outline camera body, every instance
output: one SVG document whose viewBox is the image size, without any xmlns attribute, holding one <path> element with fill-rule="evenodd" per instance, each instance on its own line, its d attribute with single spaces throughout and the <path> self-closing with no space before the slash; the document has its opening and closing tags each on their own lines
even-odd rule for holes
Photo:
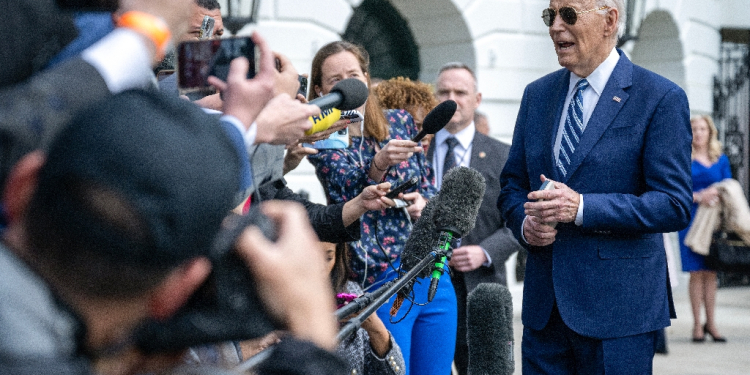
<svg viewBox="0 0 750 375">
<path fill-rule="evenodd" d="M 263 336 L 275 330 L 284 328 L 282 324 L 274 320 L 267 312 L 258 296 L 255 283 L 245 263 L 235 251 L 234 246 L 239 235 L 250 225 L 257 226 L 269 240 L 276 240 L 275 229 L 272 222 L 255 207 L 245 216 L 234 215 L 227 218 L 211 249 L 212 272 L 208 279 L 174 317 L 164 322 L 151 321 L 140 327 L 134 336 L 138 347 L 146 353 L 169 352 L 197 345 L 217 342 L 246 340 Z"/>
</svg>

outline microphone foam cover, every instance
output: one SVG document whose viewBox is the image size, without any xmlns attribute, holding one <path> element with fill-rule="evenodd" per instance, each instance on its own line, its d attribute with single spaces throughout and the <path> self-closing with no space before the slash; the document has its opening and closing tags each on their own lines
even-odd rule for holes
<svg viewBox="0 0 750 375">
<path fill-rule="evenodd" d="M 454 237 L 458 238 L 466 234 L 474 227 L 477 215 L 483 199 L 486 185 L 485 180 L 481 173 L 474 169 L 466 167 L 454 167 L 444 175 L 440 192 L 439 199 L 432 199 L 437 202 L 433 214 L 436 230 L 449 230 L 454 232 Z"/>
<path fill-rule="evenodd" d="M 438 233 L 436 230 L 433 219 L 433 213 L 437 199 L 440 194 L 438 194 L 426 204 L 421 213 L 421 216 L 413 225 L 411 233 L 407 240 L 401 255 L 401 263 L 404 270 L 409 271 L 431 252 L 437 243 L 438 237 Z M 431 270 L 428 266 L 418 277 L 422 278 L 430 276 Z"/>
<path fill-rule="evenodd" d="M 348 78 L 337 83 L 329 92 L 339 92 L 343 97 L 342 101 L 336 108 L 343 111 L 356 109 L 363 105 L 369 97 L 369 91 L 366 85 L 361 81 L 355 78 Z"/>
<path fill-rule="evenodd" d="M 456 102 L 452 100 L 447 100 L 439 104 L 426 115 L 423 121 L 422 128 L 426 134 L 434 134 L 446 126 L 453 116 L 457 108 Z"/>
<path fill-rule="evenodd" d="M 491 374 L 510 375 L 514 373 L 513 347 L 513 312 L 512 299 L 508 288 L 503 285 L 495 283 L 480 283 L 467 297 L 467 337 L 469 358 L 468 369 L 468 375 L 478 375 Z"/>
</svg>

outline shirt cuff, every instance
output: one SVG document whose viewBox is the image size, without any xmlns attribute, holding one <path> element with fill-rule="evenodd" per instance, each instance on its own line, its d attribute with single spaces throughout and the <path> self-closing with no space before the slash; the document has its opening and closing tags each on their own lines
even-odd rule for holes
<svg viewBox="0 0 750 375">
<path fill-rule="evenodd" d="M 135 31 L 124 28 L 118 28 L 93 45 L 82 52 L 81 58 L 90 64 L 98 71 L 113 94 L 135 88 L 146 88 L 157 85 L 151 68 L 153 56 L 150 50 L 145 44 L 142 36 Z"/>
<path fill-rule="evenodd" d="M 489 254 L 484 248 L 480 246 L 486 257 L 487 261 L 482 264 L 482 266 L 486 267 L 490 267 L 492 264 L 492 260 Z"/>
<path fill-rule="evenodd" d="M 583 212 L 584 202 L 583 195 L 579 193 L 580 200 L 577 212 L 574 223 L 578 226 L 581 226 L 583 221 Z"/>
<path fill-rule="evenodd" d="M 244 142 L 247 149 L 250 150 L 255 143 L 256 138 L 257 134 L 257 125 L 254 121 L 251 125 L 249 129 L 246 129 L 244 125 L 240 120 L 233 116 L 229 115 L 223 115 L 221 118 L 222 121 L 225 121 L 231 124 L 237 128 L 243 136 Z"/>
</svg>

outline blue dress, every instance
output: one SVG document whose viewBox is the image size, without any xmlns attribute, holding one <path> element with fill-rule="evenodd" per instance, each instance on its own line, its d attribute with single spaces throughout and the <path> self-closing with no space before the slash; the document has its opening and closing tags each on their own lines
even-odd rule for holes
<svg viewBox="0 0 750 375">
<path fill-rule="evenodd" d="M 730 164 L 727 156 L 722 154 L 717 161 L 712 166 L 707 167 L 697 161 L 693 160 L 691 166 L 692 172 L 693 192 L 698 192 L 706 188 L 716 182 L 732 177 L 731 173 Z M 685 237 L 689 229 L 692 224 L 692 220 L 695 216 L 698 204 L 694 202 L 691 209 L 691 224 L 686 228 L 679 232 L 679 240 L 682 266 L 683 272 L 688 272 L 705 270 L 709 270 L 705 263 L 705 256 L 696 253 L 684 244 Z"/>
</svg>

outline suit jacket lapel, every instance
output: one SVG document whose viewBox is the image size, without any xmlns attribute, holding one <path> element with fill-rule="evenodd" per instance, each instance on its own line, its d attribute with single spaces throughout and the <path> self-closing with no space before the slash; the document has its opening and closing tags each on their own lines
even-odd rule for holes
<svg viewBox="0 0 750 375">
<path fill-rule="evenodd" d="M 568 175 L 566 180 L 573 176 L 575 172 L 587 155 L 594 147 L 608 127 L 611 125 L 618 113 L 624 106 L 629 97 L 628 93 L 624 89 L 631 86 L 632 82 L 632 64 L 624 54 L 619 51 L 620 53 L 620 58 L 607 83 L 586 126 L 580 142 L 573 155 Z"/>
<path fill-rule="evenodd" d="M 482 170 L 481 165 L 486 157 L 486 144 L 484 139 L 478 136 L 478 134 L 475 130 L 474 137 L 472 143 L 472 151 L 470 157 L 469 166 L 477 170 Z M 485 158 L 480 158 L 479 154 L 483 152 L 485 153 Z"/>
<path fill-rule="evenodd" d="M 539 134 L 543 134 L 547 137 L 542 144 L 547 145 L 545 148 L 546 159 L 548 164 L 547 170 L 551 172 L 546 176 L 558 181 L 562 181 L 562 177 L 556 165 L 556 156 L 554 153 L 554 147 L 561 118 L 564 112 L 564 104 L 568 89 L 569 89 L 570 71 L 563 69 L 564 74 L 561 74 L 558 80 L 553 87 L 552 94 L 557 93 L 557 101 L 548 100 L 543 123 L 545 127 Z M 536 176 L 534 181 L 538 181 L 538 176 Z"/>
</svg>

